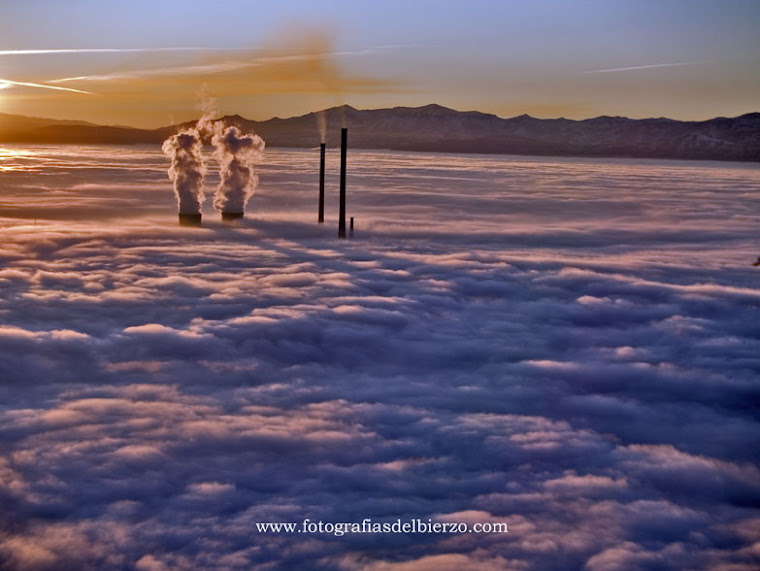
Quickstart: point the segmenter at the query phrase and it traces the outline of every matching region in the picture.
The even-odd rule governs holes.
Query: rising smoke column
[[[199,101],[198,107],[203,112],[201,118],[196,122],[195,126],[187,128],[171,136],[164,141],[162,147],[164,154],[170,158],[171,164],[168,172],[169,178],[173,181],[180,214],[200,214],[202,204],[205,198],[204,194],[203,181],[206,171],[206,164],[203,154],[203,146],[216,133],[220,130],[221,124],[213,120],[216,110],[216,100],[209,95],[207,86],[203,84],[197,94]]]
[[[214,197],[214,209],[226,213],[243,213],[247,202],[254,192],[259,179],[254,171],[254,164],[260,160],[264,151],[265,143],[260,136],[250,133],[243,134],[236,126],[231,126],[221,130],[217,130],[212,139],[220,165],[220,182]]]
[[[320,143],[322,144],[326,142],[326,117],[325,110],[321,110],[316,113],[318,129],[320,137]]]
[[[204,197],[203,180],[205,173],[205,165],[202,154],[203,146],[201,134],[196,128],[190,128],[173,135],[164,141],[162,147],[163,153],[170,158],[171,162],[168,172],[169,178],[174,182],[174,189],[180,214],[199,214]]]

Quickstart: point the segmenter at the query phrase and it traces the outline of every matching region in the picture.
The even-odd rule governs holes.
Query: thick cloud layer
[[[335,240],[337,156],[329,158],[327,225],[316,225],[318,152],[267,150],[254,216],[232,228],[207,215],[202,229],[178,228],[160,152],[149,149],[25,149],[3,155],[0,272],[0,569],[294,569],[399,571],[413,569],[753,569],[760,559],[760,421],[760,334],[757,243],[759,168],[748,165],[475,157],[358,152],[350,154],[348,215],[356,218],[355,240]],[[508,534],[379,534],[259,533],[256,523],[305,520],[331,522],[396,521],[508,522]]]

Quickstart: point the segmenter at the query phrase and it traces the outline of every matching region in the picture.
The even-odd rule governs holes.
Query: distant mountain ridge
[[[760,113],[751,113],[732,118],[719,117],[705,121],[679,121],[665,118],[637,119],[603,116],[585,120],[553,119],[537,119],[527,115],[504,119],[494,115],[475,111],[463,112],[433,104],[421,107],[396,107],[391,109],[359,110],[347,105],[286,119],[276,117],[266,121],[252,121],[238,115],[222,117],[223,122],[260,134],[270,147],[313,147],[319,145],[318,114],[323,114],[327,124],[327,145],[338,145],[340,128],[344,123],[349,129],[349,143],[352,148],[439,152],[537,155],[760,161]],[[0,142],[99,144],[158,144],[178,129],[193,123],[151,130],[95,125],[83,122],[49,120],[0,114]]]

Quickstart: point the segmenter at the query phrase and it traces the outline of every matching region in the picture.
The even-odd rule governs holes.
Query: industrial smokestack
[[[230,222],[241,219],[245,216],[243,212],[226,212],[222,211],[221,216],[222,220],[226,222]]]
[[[338,237],[344,239],[346,238],[346,166],[347,142],[347,128],[341,128],[341,159],[340,182],[339,222],[339,228]]]
[[[324,223],[324,192],[325,170],[325,143],[323,142],[320,146],[320,168],[319,191],[318,223]]]

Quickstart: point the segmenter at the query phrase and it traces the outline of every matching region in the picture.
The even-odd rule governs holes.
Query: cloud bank
[[[202,229],[178,228],[162,154],[153,149],[27,148],[3,156],[5,191],[0,208],[2,238],[0,356],[0,567],[7,569],[309,569],[322,570],[495,569],[753,569],[758,563],[760,468],[757,463],[760,353],[756,248],[758,168],[750,165],[474,157],[357,152],[351,156],[348,209],[357,222],[355,240],[335,240],[337,177],[329,176],[326,227],[315,225],[318,152],[268,150],[248,219],[232,228],[207,215]],[[508,535],[261,534],[255,523],[304,520],[340,522],[407,519],[509,523]],[[337,173],[337,157],[329,156],[328,172]]]

